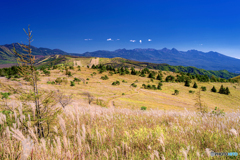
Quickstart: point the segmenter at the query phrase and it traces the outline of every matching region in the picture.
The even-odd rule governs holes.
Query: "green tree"
[[[213,88],[210,90],[213,92],[217,92],[217,91],[214,85]]]
[[[225,94],[229,95],[230,93],[229,89],[230,88],[226,87]]]
[[[159,73],[156,79],[162,81],[162,75],[161,77]]]
[[[71,82],[70,86],[75,86],[75,82],[73,81],[69,81]]]
[[[221,94],[225,94],[225,90],[226,90],[223,86],[222,84],[219,90],[220,95]]]
[[[186,80],[185,82],[185,86],[188,87],[190,86],[189,80]]]
[[[52,91],[48,94],[45,96],[44,91],[39,91],[37,82],[38,78],[37,72],[35,67],[33,66],[37,63],[35,63],[35,56],[32,55],[31,43],[32,41],[32,30],[31,32],[29,25],[28,27],[28,31],[24,30],[26,34],[28,37],[28,45],[20,44],[19,44],[26,53],[21,53],[21,54],[17,52],[14,46],[13,47],[13,51],[18,60],[19,70],[21,74],[23,77],[27,75],[30,76],[31,81],[30,85],[34,88],[30,92],[26,92],[25,93],[23,89],[22,92],[20,99],[25,103],[33,101],[35,106],[35,111],[31,113],[30,114],[36,118],[31,120],[33,122],[29,123],[28,124],[26,119],[24,120],[20,118],[18,119],[21,124],[24,128],[24,130],[29,131],[30,127],[32,128],[36,127],[37,134],[39,139],[40,138],[45,137],[49,135],[52,122],[54,122],[57,116],[61,111],[61,108],[56,107],[56,103],[53,99],[52,97],[54,97],[54,92]],[[7,107],[10,111],[15,112],[20,115],[25,112],[33,110],[32,109],[32,107],[28,105],[23,105],[23,110],[20,114],[18,109],[17,108]],[[30,124],[31,126],[28,125]]]
[[[198,87],[196,82],[194,82],[193,88],[198,88]]]

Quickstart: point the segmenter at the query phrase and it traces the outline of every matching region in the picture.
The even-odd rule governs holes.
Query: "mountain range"
[[[203,69],[210,70],[227,70],[230,72],[236,73],[240,73],[240,59],[233,58],[228,56],[226,56],[217,52],[209,51],[211,52],[203,52],[195,50],[190,50],[185,52],[183,51],[179,51],[175,48],[171,49],[164,48],[160,50],[152,49],[134,49],[132,50],[120,49],[113,51],[103,51],[101,50],[93,52],[87,52],[81,55],[85,56],[100,57],[111,58],[116,57],[120,57],[132,60],[154,63],[166,63],[170,65],[179,66],[191,66]]]
[[[155,63],[159,63],[157,64],[163,63],[176,66],[191,66],[203,69],[210,70],[226,70],[233,73],[240,73],[240,59],[233,58],[213,51],[207,52],[203,52],[195,50],[182,51],[178,51],[178,50],[174,48],[170,49],[164,48],[159,50],[153,49],[134,49],[130,50],[124,49],[119,49],[114,51],[110,51],[100,50],[92,52],[86,52],[82,54],[72,53],[68,53],[63,51],[59,49],[39,48],[32,46],[32,54],[38,57],[50,55],[68,55],[90,57],[97,57],[110,58],[119,57],[131,60],[146,62]],[[0,45],[0,64],[15,63],[16,61],[13,54],[13,44],[16,49],[16,51],[20,53],[24,53],[21,47],[16,43],[12,44]]]

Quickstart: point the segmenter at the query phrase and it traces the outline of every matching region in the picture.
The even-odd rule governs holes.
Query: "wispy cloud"
[[[140,43],[142,43],[142,40],[139,40]]]
[[[148,39],[148,41],[152,41],[152,39]]]
[[[108,39],[106,40],[108,41],[114,41],[110,38]]]
[[[85,41],[89,41],[93,39],[84,39]]]
[[[130,40],[130,42],[136,42],[136,40]]]
[[[121,39],[116,39],[119,40]]]
[[[202,45],[204,44],[199,44]]]

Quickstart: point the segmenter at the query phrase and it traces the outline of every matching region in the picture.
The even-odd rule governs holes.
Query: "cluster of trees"
[[[164,71],[170,71],[178,73],[184,72],[185,73],[191,73],[191,74],[196,76],[197,75],[208,75],[206,76],[211,77],[213,74],[216,77],[220,77],[224,79],[229,79],[233,77],[237,76],[237,74],[229,72],[225,70],[216,71],[200,69],[195,67],[191,67],[175,66],[171,66],[167,64],[160,64],[144,63],[147,64],[147,67],[152,69],[156,69]]]
[[[155,79],[162,81],[163,77],[162,73],[161,71],[157,72],[153,71],[149,71],[149,69],[147,68],[145,68],[140,71],[136,71],[134,67],[131,67],[130,72],[129,70],[126,66],[125,68],[123,67],[119,67],[115,69],[114,67],[108,65],[106,66],[101,64],[99,65],[95,65],[97,66],[93,65],[92,68],[95,69],[99,69],[99,73],[102,73],[106,71],[110,71],[109,74],[111,75],[120,73],[118,74],[122,75],[129,74],[134,75],[138,75],[142,77],[146,77],[146,74],[148,74],[148,78]],[[156,76],[157,74],[157,78]]]
[[[156,85],[152,85],[148,84],[149,85],[143,84],[142,83],[142,87],[145,89],[148,89],[161,90],[162,83],[160,82],[159,81],[157,88]]]
[[[229,95],[230,93],[229,88],[228,87],[224,88],[222,84],[219,90],[219,93],[222,94],[224,94]]]
[[[18,72],[20,72],[19,68],[21,67],[18,66],[11,66],[13,67],[5,68],[0,69],[0,75],[1,77],[5,77],[9,79],[13,77],[16,78],[20,78],[21,76],[19,75],[22,75]]]
[[[229,95],[230,93],[230,91],[228,87],[224,88],[222,84],[221,86],[218,93],[223,94]],[[212,87],[211,91],[216,93],[217,91],[214,85],[213,88]]]

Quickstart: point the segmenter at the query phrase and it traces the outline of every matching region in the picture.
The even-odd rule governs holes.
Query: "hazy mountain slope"
[[[119,57],[120,57],[128,59],[147,62],[156,63],[166,63],[171,65],[182,66],[192,66],[208,70],[227,70],[231,72],[238,73],[240,73],[240,59],[232,58],[216,52],[209,52],[205,53],[200,51],[194,50],[190,50],[186,52],[175,50],[177,49],[170,49],[164,48],[160,50],[150,49],[135,49],[131,50],[121,49],[113,51],[103,51],[87,52],[81,55],[85,56],[102,57],[108,58]]]
[[[16,62],[16,59],[14,58],[13,51],[13,45],[18,53],[25,53],[18,43],[16,43],[12,44],[0,45],[0,64],[2,64]],[[55,54],[62,55],[70,55],[70,54],[59,49],[53,49],[43,48],[39,48],[32,46],[31,47],[33,56],[34,55],[44,55],[42,56],[51,55],[57,55]]]

